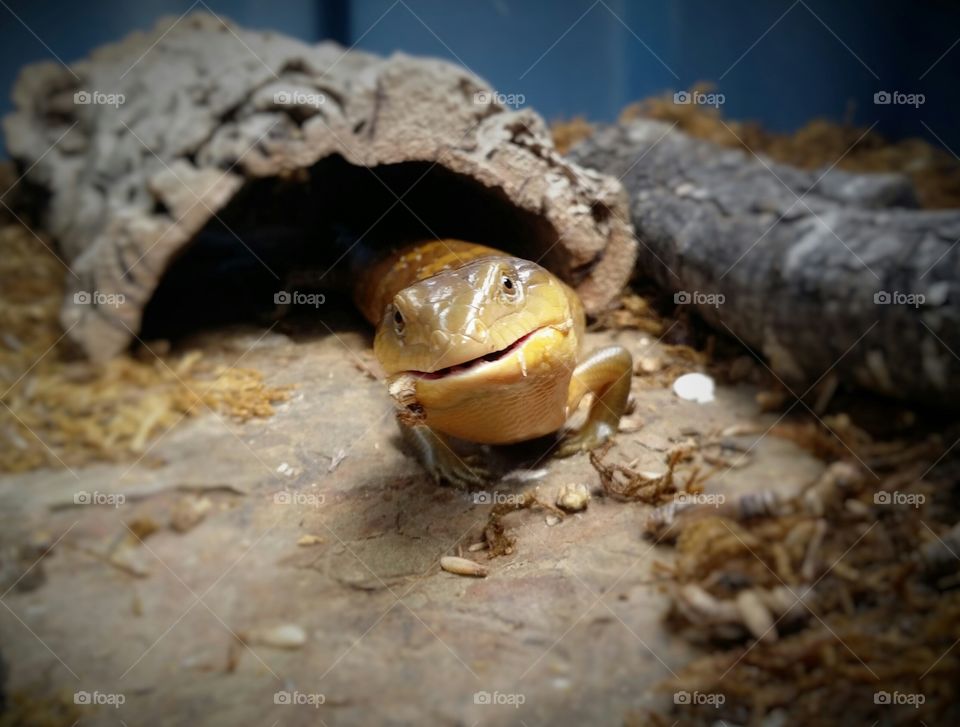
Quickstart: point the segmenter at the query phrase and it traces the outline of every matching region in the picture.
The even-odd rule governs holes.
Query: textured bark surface
[[[107,356],[121,349],[139,328],[143,310],[172,259],[253,180],[278,177],[289,180],[334,154],[371,171],[411,161],[454,174],[489,195],[488,216],[524,216],[535,223],[515,226],[516,237],[491,241],[538,257],[577,287],[589,312],[603,308],[624,284],[635,259],[635,244],[627,220],[626,196],[619,182],[564,160],[555,150],[542,119],[529,110],[512,111],[489,98],[490,86],[470,73],[447,62],[397,55],[384,59],[327,43],[311,46],[277,34],[243,31],[206,14],[194,14],[97,50],[70,70],[50,62],[25,68],[14,90],[15,112],[3,120],[10,153],[28,170],[27,179],[49,192],[47,224],[75,273],[63,308],[63,323],[91,356]],[[123,306],[75,304],[74,292],[123,293]]]
[[[810,385],[831,372],[847,383],[895,396],[939,404],[958,404],[960,393],[960,211],[917,211],[910,182],[896,175],[857,175],[834,170],[809,172],[768,162],[745,151],[724,149],[684,135],[659,122],[637,121],[603,130],[574,150],[572,159],[622,179],[630,193],[632,218],[640,244],[638,269],[678,295],[678,302],[690,301],[711,325],[742,340],[765,355],[775,371],[791,384]]]

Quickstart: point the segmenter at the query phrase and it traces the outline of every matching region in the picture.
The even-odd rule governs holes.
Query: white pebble
[[[715,385],[712,377],[699,373],[689,373],[681,376],[673,382],[673,391],[679,398],[700,403],[708,403],[714,400]]]

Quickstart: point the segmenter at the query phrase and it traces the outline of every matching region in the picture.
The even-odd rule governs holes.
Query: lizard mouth
[[[409,371],[407,373],[418,378],[430,380],[445,378],[477,369],[487,364],[501,360],[520,348],[524,343],[543,328],[537,328],[520,337],[504,348],[464,362],[443,368],[433,372]]]

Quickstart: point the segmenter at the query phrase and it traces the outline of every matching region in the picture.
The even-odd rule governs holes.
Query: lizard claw
[[[462,488],[483,487],[493,478],[492,474],[478,462],[480,458],[475,455],[462,457],[455,453],[444,436],[431,430],[425,426],[407,426],[398,418],[401,434],[414,451],[425,469],[437,482],[446,482]]]
[[[489,470],[475,463],[477,458],[473,456],[461,458],[449,450],[444,449],[439,451],[436,458],[427,468],[432,476],[438,481],[444,481],[461,488],[482,487],[486,486],[493,477]]]
[[[554,455],[561,458],[571,456],[580,452],[592,450],[608,441],[615,433],[615,429],[605,422],[601,421],[587,421],[579,431],[568,434],[559,444]]]

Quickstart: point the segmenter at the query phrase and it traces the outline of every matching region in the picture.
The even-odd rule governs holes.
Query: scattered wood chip
[[[178,500],[171,513],[170,522],[170,528],[179,533],[185,533],[197,526],[206,516],[214,503],[207,497],[186,496]]]
[[[564,485],[561,489],[556,502],[558,507],[567,512],[579,512],[585,510],[589,503],[591,498],[589,490],[585,484],[579,483],[572,483]]]
[[[126,524],[135,540],[140,541],[144,540],[159,530],[161,526],[158,522],[148,515],[139,517],[127,522]]]
[[[674,471],[678,464],[690,456],[690,449],[683,447],[675,447],[667,455],[667,471],[663,474],[638,472],[630,466],[606,462],[606,457],[611,447],[609,443],[589,453],[590,462],[599,475],[604,493],[619,500],[630,501],[634,500],[656,505],[666,501],[678,490],[674,478]],[[685,488],[689,490],[697,485],[699,474],[695,468],[689,476]]]
[[[138,578],[144,578],[150,575],[150,571],[146,568],[141,557],[133,546],[128,545],[117,548],[111,548],[109,552],[104,552],[92,547],[76,545],[71,547],[78,552],[84,553],[128,575]]]
[[[331,473],[339,467],[339,466],[347,456],[346,450],[344,448],[340,448],[331,458],[331,462],[328,468],[327,472]]]

